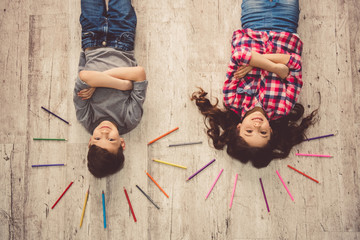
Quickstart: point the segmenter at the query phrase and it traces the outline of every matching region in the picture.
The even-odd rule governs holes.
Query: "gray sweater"
[[[90,88],[90,86],[84,82],[77,76],[75,84],[73,99],[76,111],[76,116],[78,120],[91,135],[100,122],[107,120],[116,124],[120,134],[127,133],[136,127],[140,122],[143,112],[143,107],[148,81],[138,82],[133,82],[133,89],[128,91],[124,91],[108,88],[97,88],[90,99],[84,100],[77,96],[78,92],[83,89]],[[79,72],[83,70],[104,71],[112,68],[121,67],[136,66],[137,64],[135,60],[133,51],[126,52],[110,48],[98,48],[81,53],[79,63]]]

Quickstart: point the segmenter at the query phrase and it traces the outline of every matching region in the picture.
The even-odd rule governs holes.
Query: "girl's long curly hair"
[[[221,109],[217,106],[219,102],[217,98],[215,104],[212,104],[207,96],[207,92],[200,88],[200,89],[192,94],[191,100],[195,101],[196,105],[205,118],[204,120],[207,130],[207,134],[211,139],[215,148],[221,150],[227,145],[227,152],[230,156],[239,160],[244,163],[251,161],[254,167],[259,168],[266,167],[274,158],[286,158],[289,154],[293,146],[297,145],[306,139],[305,132],[309,127],[315,123],[316,119],[317,110],[313,111],[309,116],[302,118],[304,113],[304,108],[301,104],[297,103],[288,115],[280,119],[274,121],[270,121],[270,125],[272,129],[272,133],[270,141],[263,148],[249,146],[243,138],[239,136],[239,131],[236,126],[241,122],[241,118],[228,108]],[[301,119],[299,125],[297,122]]]

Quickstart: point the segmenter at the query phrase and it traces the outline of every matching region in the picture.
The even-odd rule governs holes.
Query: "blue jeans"
[[[292,33],[296,33],[298,24],[299,16],[299,0],[243,0],[242,7],[242,13],[241,20],[243,29],[248,28],[253,30],[264,31],[270,31],[281,32],[283,31]]]
[[[131,4],[131,0],[110,0],[108,4],[108,12],[106,8],[105,0],[81,0],[81,12],[80,21],[82,28],[82,48],[84,49],[91,47],[110,47],[125,51],[130,51],[134,49],[134,45],[136,25],[137,21],[136,14]]]

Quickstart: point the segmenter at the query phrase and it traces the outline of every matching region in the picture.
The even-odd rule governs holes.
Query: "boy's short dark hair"
[[[114,154],[103,148],[99,147],[95,145],[91,145],[89,149],[87,157],[88,161],[88,168],[89,170],[95,177],[100,178],[113,174],[122,169],[124,164],[124,156],[122,147],[120,146],[117,154]]]

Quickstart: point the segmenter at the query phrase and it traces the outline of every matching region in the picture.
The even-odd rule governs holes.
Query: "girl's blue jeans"
[[[108,11],[106,8],[105,0],[81,0],[81,12],[80,21],[82,28],[82,48],[84,49],[91,47],[111,47],[125,51],[130,51],[134,49],[134,45],[136,25],[137,21],[136,14],[131,4],[131,0],[109,0],[108,7]]]
[[[243,29],[248,28],[253,30],[264,31],[270,31],[281,32],[283,31],[292,33],[296,33],[298,24],[300,10],[299,9],[299,0],[243,0],[242,5],[242,13],[241,20]]]

